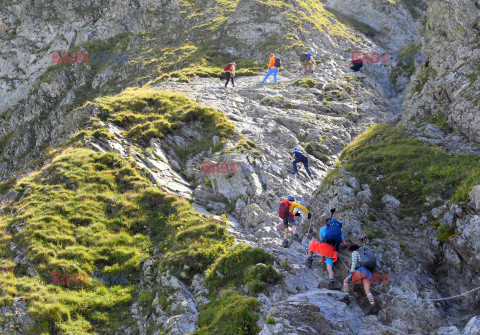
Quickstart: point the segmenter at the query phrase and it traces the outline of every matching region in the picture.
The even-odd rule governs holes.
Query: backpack
[[[341,230],[343,223],[333,218],[328,221],[326,228],[325,235],[323,242],[327,243],[335,247],[337,251],[341,249],[340,248],[342,241],[342,234]]]
[[[291,203],[289,200],[285,200],[281,202],[279,206],[278,213],[280,217],[280,218],[284,219],[284,218],[288,217],[289,213],[289,207]]]
[[[224,68],[224,71],[227,72],[229,71],[231,66],[232,66],[232,63],[228,63]]]
[[[278,68],[281,67],[281,60],[279,58],[275,57],[275,61],[274,66]]]
[[[302,61],[308,60],[306,58],[308,54],[302,54],[300,60],[300,62],[304,62]]]
[[[365,247],[361,247],[358,251],[361,257],[361,261],[359,267],[364,267],[372,271],[375,269],[377,259],[374,253],[369,249]]]

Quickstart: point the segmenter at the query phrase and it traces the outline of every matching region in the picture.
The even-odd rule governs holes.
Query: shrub
[[[268,324],[276,324],[276,322],[274,318],[272,317],[267,317],[266,322]]]
[[[311,78],[300,78],[293,82],[292,85],[297,86],[301,86],[308,89],[309,88],[311,88],[318,84],[319,83],[315,80]]]
[[[242,285],[250,280],[266,280],[270,283],[276,283],[279,275],[271,265],[273,262],[273,257],[268,253],[262,249],[258,248],[254,248],[242,243],[235,245],[224,255],[218,259],[212,267],[208,270],[205,282],[208,288],[212,290],[217,291],[222,288]],[[270,265],[262,267],[254,267],[259,263]]]
[[[230,290],[223,293],[221,297],[201,307],[197,324],[198,330],[193,333],[195,335],[211,334],[234,335],[244,335],[257,334],[260,330],[257,325],[258,318],[259,304],[254,298],[246,298],[233,291]]]

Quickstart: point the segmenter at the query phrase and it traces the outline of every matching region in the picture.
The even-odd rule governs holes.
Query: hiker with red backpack
[[[378,312],[373,295],[370,290],[372,277],[372,272],[376,266],[376,257],[372,251],[364,246],[362,247],[356,244],[352,244],[348,249],[352,255],[352,263],[349,276],[345,278],[342,290],[346,295],[340,300],[348,305],[350,301],[349,298],[349,283],[357,284],[363,284],[364,291],[371,305],[371,308],[367,315],[373,315],[378,314]]]
[[[225,88],[227,88],[227,85],[231,79],[232,87],[235,87],[234,81],[236,64],[234,62],[227,64],[224,68],[226,79]]]
[[[276,57],[272,54],[269,55],[269,60],[268,71],[265,77],[262,81],[262,84],[264,84],[269,76],[273,74],[274,78],[274,83],[277,84],[277,76],[279,69],[281,65],[281,60],[277,57]]]
[[[292,195],[288,195],[287,200],[281,201],[278,212],[279,216],[283,219],[282,225],[284,229],[284,240],[282,244],[283,247],[288,248],[289,246],[289,242],[287,238],[289,230],[289,224],[292,228],[292,232],[295,239],[299,241],[299,236],[296,229],[296,224],[294,216],[299,216],[300,213],[293,214],[293,210],[296,208],[300,209],[308,214],[308,219],[311,219],[311,214],[308,209],[301,205],[295,202],[294,203],[295,199]]]
[[[334,280],[333,264],[338,258],[337,253],[340,249],[345,247],[346,243],[341,231],[343,223],[333,218],[333,215],[336,209],[331,209],[331,217],[326,219],[325,226],[320,229],[319,236],[321,238],[320,242],[313,240],[310,244],[308,251],[308,259],[303,263],[309,267],[312,267],[313,261],[313,252],[315,252],[322,256],[322,262],[326,263],[327,270],[329,278],[329,284],[328,289],[335,289]]]

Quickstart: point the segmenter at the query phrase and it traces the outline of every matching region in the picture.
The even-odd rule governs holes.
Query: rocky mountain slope
[[[448,39],[434,39],[439,24],[453,37],[459,25],[475,23],[474,1],[457,2],[423,1],[329,1],[303,0],[280,1],[93,1],[87,6],[58,1],[48,5],[35,2],[7,1],[0,5],[2,45],[0,87],[0,149],[1,305],[1,332],[7,334],[452,334],[480,334],[478,314],[478,248],[480,208],[480,152],[471,122],[478,113],[471,100],[459,94],[454,105],[471,109],[472,120],[457,116],[458,108],[433,103],[427,90],[455,90],[461,84],[473,95],[478,76],[456,76],[453,86],[444,84],[451,68],[442,69],[434,50],[453,47]],[[327,272],[317,257],[312,269],[303,265],[308,244],[315,237],[332,207],[336,207],[347,242],[358,242],[363,235],[379,258],[378,273],[389,279],[372,287],[380,314],[367,316],[368,302],[360,287],[355,287],[351,304],[342,303],[342,292],[327,290]],[[282,248],[277,204],[290,194],[314,213],[311,223],[304,214],[299,221],[301,242],[293,241],[290,248]],[[128,64],[49,64],[51,50],[127,52]],[[389,52],[392,60],[387,65],[367,64],[360,74],[346,68],[353,50]],[[295,146],[308,153],[313,174],[311,180],[302,169],[297,177],[291,174],[290,152]],[[277,85],[261,83],[268,53],[281,55],[283,64]],[[310,48],[319,58],[318,70],[309,76],[300,74],[299,55]],[[236,87],[225,89],[219,77],[225,62],[237,61]],[[349,253],[343,250],[334,266],[337,283],[348,275]],[[455,49],[463,49],[471,60],[476,56],[467,29]],[[435,77],[420,80],[421,72],[436,69]],[[453,19],[437,15],[441,10],[458,12]],[[208,165],[219,163],[220,171],[210,171]],[[425,85],[415,93],[419,80]],[[423,65],[425,52],[431,61]],[[12,52],[29,57],[11,57]],[[410,60],[401,57],[412,52]]]
[[[413,121],[417,119],[427,119],[433,116],[437,116],[443,118],[448,126],[460,132],[472,140],[478,142],[480,137],[479,128],[479,56],[480,5],[477,1],[453,2],[432,1],[429,6],[420,28],[423,49],[427,52],[429,60],[428,66],[419,67],[413,77],[408,96],[404,104],[405,110],[404,119]]]

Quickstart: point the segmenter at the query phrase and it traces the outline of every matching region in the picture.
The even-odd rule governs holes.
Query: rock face
[[[423,1],[418,1],[415,7],[411,7],[412,13],[402,2],[394,3],[380,0],[368,1],[350,0],[346,1],[334,0],[328,0],[324,2],[326,6],[337,11],[351,19],[356,20],[368,26],[363,28],[369,36],[373,38],[378,44],[384,47],[388,50],[398,50],[405,49],[416,38],[415,33],[415,21],[411,14],[416,16],[421,15],[422,9],[425,4]]]
[[[478,37],[480,29],[480,13],[478,8],[479,4],[475,1],[446,1],[436,0],[430,1],[426,14],[426,18],[421,29],[422,43],[422,48],[428,55],[429,61],[428,66],[423,66],[418,69],[412,79],[408,96],[404,104],[405,113],[403,119],[407,121],[417,118],[429,118],[435,115],[444,117],[450,127],[462,133],[472,140],[480,141],[480,115],[479,111],[480,73],[478,66],[480,58],[480,50],[478,46]]]

